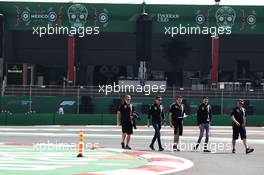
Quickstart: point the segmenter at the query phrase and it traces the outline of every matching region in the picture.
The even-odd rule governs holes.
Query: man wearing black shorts
[[[231,114],[232,123],[233,135],[232,143],[233,147],[232,153],[234,153],[236,152],[235,147],[236,141],[239,137],[240,134],[241,141],[242,139],[244,145],[246,150],[246,154],[253,152],[255,150],[252,148],[248,147],[247,142],[247,138],[245,126],[246,118],[246,111],[244,107],[243,108],[244,102],[244,101],[240,99],[240,100],[237,101],[237,105],[236,106],[233,110]]]
[[[124,99],[124,103],[120,106],[117,112],[117,126],[121,126],[120,125],[121,122],[122,130],[122,136],[121,147],[124,149],[131,149],[129,146],[130,140],[133,133],[133,127],[132,120],[133,116],[134,108],[131,103],[131,97],[130,95],[126,95]]]
[[[178,145],[180,137],[181,135],[182,137],[183,129],[183,119],[186,115],[185,114],[185,108],[183,104],[182,103],[182,97],[180,96],[179,95],[176,99],[176,103],[172,104],[170,107],[170,115],[169,113],[170,119],[170,127],[174,127],[174,139],[173,150],[176,151],[180,151],[180,149],[178,149]]]
[[[154,145],[154,144],[156,140],[158,141],[159,151],[163,151],[164,150],[162,147],[160,136],[160,130],[163,122],[164,126],[165,126],[166,121],[165,119],[165,115],[163,107],[161,104],[161,100],[162,100],[160,96],[157,96],[155,99],[154,104],[150,106],[148,113],[148,121],[147,125],[149,128],[150,124],[150,119],[153,127],[155,131],[155,133],[153,137],[152,141],[149,147],[152,149],[150,150],[155,150]]]

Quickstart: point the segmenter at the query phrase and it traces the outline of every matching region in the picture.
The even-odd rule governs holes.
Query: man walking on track
[[[210,102],[209,101],[208,97],[203,97],[203,102],[199,107],[197,111],[197,122],[200,130],[200,134],[196,145],[194,149],[197,150],[203,137],[205,130],[206,136],[204,146],[204,152],[211,152],[208,148],[209,137],[210,127],[212,119],[212,109],[208,102]]]
[[[236,141],[240,134],[241,140],[243,140],[244,145],[246,150],[246,154],[253,152],[255,150],[252,148],[248,147],[247,140],[245,125],[246,123],[246,111],[244,107],[243,108],[244,102],[245,101],[241,99],[239,100],[238,101],[236,106],[233,110],[231,114],[232,123],[233,135],[232,144],[233,148],[232,153],[236,153],[235,147],[236,143]]]
[[[162,97],[158,96],[155,98],[154,104],[150,106],[148,113],[148,122],[147,124],[149,128],[150,124],[150,118],[152,121],[152,125],[155,131],[155,133],[151,143],[149,147],[152,149],[150,150],[155,150],[154,145],[154,144],[156,140],[158,141],[159,151],[163,151],[164,150],[161,143],[160,132],[161,126],[163,122],[164,126],[166,125],[165,115],[163,107],[161,104]]]
[[[183,118],[187,117],[186,116],[185,112],[185,108],[183,104],[182,105],[182,100],[183,100],[181,96],[177,96],[179,97],[176,97],[176,103],[172,104],[170,107],[170,114],[169,112],[170,118],[170,127],[174,127],[174,139],[173,150],[176,151],[180,151],[180,149],[178,147],[179,140],[182,135],[183,131]]]
[[[131,97],[130,95],[126,95],[124,98],[124,103],[120,106],[119,107],[117,113],[117,126],[121,126],[120,125],[121,122],[122,130],[122,136],[121,147],[124,149],[131,149],[129,145],[131,137],[131,136],[133,133],[133,126],[132,122],[134,110],[134,108],[131,103]]]

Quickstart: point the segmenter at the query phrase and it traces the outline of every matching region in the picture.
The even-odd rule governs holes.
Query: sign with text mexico
[[[62,26],[65,27],[99,27],[101,32],[135,32],[136,21],[138,14],[140,14],[142,10],[142,5],[138,4],[91,4],[69,3],[52,3],[4,2],[0,2],[0,12],[4,14],[5,25],[5,29],[10,30],[32,30],[33,27],[49,26],[58,27]],[[233,34],[264,34],[264,20],[264,6],[228,6],[188,5],[146,5],[146,12],[152,17],[153,27],[153,32],[158,33],[163,33],[165,32],[164,28],[179,26],[192,27],[230,27]]]

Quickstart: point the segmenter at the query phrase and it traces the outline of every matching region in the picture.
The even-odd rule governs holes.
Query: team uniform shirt
[[[246,112],[245,108],[241,107],[242,108],[236,107],[232,110],[231,116],[234,116],[235,120],[239,122],[240,126],[239,126],[235,123],[233,121],[233,128],[232,126],[233,130],[233,139],[236,140],[239,138],[239,134],[241,138],[241,140],[242,140],[247,138],[244,120],[244,117],[246,117]]]
[[[197,123],[199,124],[206,123],[210,123],[212,120],[212,109],[210,105],[208,104],[209,105],[205,105],[204,103],[200,105],[197,111]]]
[[[183,133],[183,119],[185,115],[185,108],[183,104],[179,105],[176,103],[175,103],[170,107],[170,111],[172,114],[172,120],[174,128],[174,135],[178,134],[179,135],[181,136]]]
[[[125,104],[120,105],[118,109],[119,113],[120,111],[121,117],[121,122],[122,126],[124,124],[130,124],[131,122],[131,120],[130,116],[132,115],[135,110],[133,106],[131,105],[133,104],[129,104],[123,103]]]
[[[161,105],[154,104],[150,106],[148,113],[148,119],[152,118],[150,119],[152,119],[152,123],[160,123],[165,120],[165,115],[164,110],[162,105]]]
[[[121,118],[122,132],[125,133],[129,134],[133,134],[133,126],[132,121],[130,117],[130,115],[131,117],[134,111],[135,111],[133,106],[131,105],[133,104],[127,104],[125,103],[121,105],[118,110],[120,112]]]
[[[172,114],[172,119],[173,123],[178,123],[178,122],[182,123],[185,113],[185,108],[183,104],[179,105],[176,103],[172,105],[171,104],[170,111]]]
[[[246,112],[245,108],[241,107],[242,108],[236,107],[234,108],[233,109],[233,110],[231,114],[232,117],[233,115],[237,122],[238,121],[241,127],[242,126],[245,124],[244,121],[244,117],[246,117]],[[233,123],[233,127],[238,127],[234,122]]]

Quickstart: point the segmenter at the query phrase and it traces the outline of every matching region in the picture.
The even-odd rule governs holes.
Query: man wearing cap
[[[180,149],[178,147],[179,140],[183,133],[183,118],[187,117],[186,116],[185,112],[185,108],[183,104],[182,103],[183,98],[181,96],[177,96],[179,97],[176,97],[176,103],[172,104],[170,107],[170,114],[169,112],[170,120],[170,127],[173,127],[174,129],[174,139],[173,150],[176,151],[180,151]]]
[[[246,111],[244,107],[243,108],[244,102],[245,101],[241,99],[239,100],[238,100],[235,108],[233,108],[233,110],[231,114],[232,123],[233,135],[232,142],[233,150],[232,148],[232,153],[236,153],[235,147],[236,143],[236,141],[240,135],[241,140],[243,140],[243,143],[245,147],[246,153],[246,154],[250,153],[254,151],[254,149],[249,147],[247,143],[247,139],[245,126],[246,122]]]
[[[153,129],[154,127],[155,133],[153,137],[152,141],[149,147],[152,149],[150,150],[155,150],[154,145],[154,144],[156,140],[158,141],[159,151],[163,151],[164,150],[161,143],[160,135],[160,131],[162,123],[163,123],[165,127],[166,123],[165,116],[163,105],[162,107],[161,102],[162,98],[159,96],[158,95],[155,99],[154,104],[150,106],[148,113],[148,122],[147,124],[149,128],[150,124],[150,120],[151,118]]]
[[[117,126],[121,126],[120,125],[121,122],[122,130],[122,134],[121,147],[124,149],[131,149],[129,145],[131,137],[131,136],[133,133],[133,125],[132,120],[133,118],[134,106],[132,106],[131,101],[131,97],[130,95],[126,95],[124,98],[124,102],[123,104],[119,106],[117,113]]]
[[[209,101],[208,97],[203,97],[203,102],[199,107],[197,111],[197,122],[200,130],[200,134],[196,145],[194,148],[196,150],[197,150],[203,137],[205,130],[206,136],[204,146],[204,152],[211,152],[208,148],[209,134],[210,130],[210,126],[212,119],[212,109],[208,102],[210,102]]]

